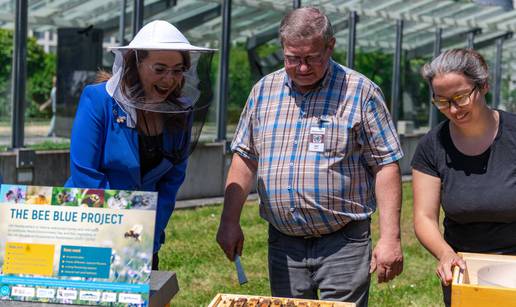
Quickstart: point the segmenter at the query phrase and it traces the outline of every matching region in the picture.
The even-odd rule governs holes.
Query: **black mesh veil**
[[[190,52],[192,65],[184,74],[184,83],[179,97],[159,102],[150,102],[146,103],[144,98],[139,98],[132,100],[132,106],[136,111],[137,125],[140,136],[140,147],[152,156],[153,152],[160,154],[175,164],[182,162],[192,153],[196,146],[206,119],[213,97],[210,75],[213,52]]]
[[[112,50],[115,54],[115,61],[113,67],[113,75],[108,82],[106,87],[110,94],[127,114],[127,126],[138,129],[139,135],[140,153],[143,159],[153,165],[157,164],[163,156],[175,164],[184,161],[192,153],[196,146],[208,113],[213,97],[210,78],[211,64],[214,50],[188,51],[189,56],[190,66],[183,74],[183,80],[180,92],[170,96],[165,101],[147,101],[141,83],[136,81],[132,83],[125,81],[126,65],[131,68],[131,64],[124,63],[134,54],[137,58],[137,50],[132,52],[128,50]],[[129,83],[129,86],[121,86]]]
[[[126,126],[137,129],[142,173],[152,169],[166,159],[175,164],[185,161],[196,147],[204,123],[213,97],[210,79],[211,63],[214,49],[191,45],[184,36],[174,25],[162,20],[155,20],[142,27],[127,46],[111,47],[116,59],[113,64],[113,74],[106,84],[106,88],[108,92],[127,115]],[[177,67],[145,70],[140,70],[144,60],[150,52],[164,52],[180,52],[183,60],[181,69]],[[145,93],[144,86],[152,85],[158,92],[166,91],[168,96],[164,99],[151,93]],[[145,78],[148,72],[150,77],[160,81],[171,73],[173,78],[165,80],[174,82],[165,84],[159,82],[155,84]]]

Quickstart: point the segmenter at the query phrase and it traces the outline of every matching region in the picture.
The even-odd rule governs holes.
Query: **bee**
[[[62,191],[58,193],[57,197],[57,201],[59,205],[62,205],[66,203],[73,202],[75,199],[74,195],[67,191]]]
[[[100,201],[100,196],[96,194],[90,194],[82,200],[81,204],[86,205],[89,207],[99,208],[102,207],[102,203]]]
[[[50,202],[44,194],[39,194],[37,195],[33,195],[29,198],[28,203],[38,205],[42,205],[49,204]]]
[[[141,242],[141,234],[143,230],[143,226],[139,224],[135,224],[130,230],[124,233],[124,238],[134,238],[136,242]]]

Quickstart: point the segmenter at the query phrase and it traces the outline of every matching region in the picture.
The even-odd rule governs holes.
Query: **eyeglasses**
[[[320,55],[317,55],[302,57],[286,55],[284,56],[285,62],[287,65],[292,66],[298,66],[304,63],[309,66],[318,65],[322,63],[323,58],[322,54],[318,54]]]
[[[469,93],[452,96],[451,98],[437,98],[433,97],[432,101],[435,106],[439,109],[445,109],[451,107],[452,102],[455,106],[462,107],[464,107],[470,103],[470,97],[472,94],[477,88],[478,87],[474,86]]]
[[[168,74],[169,73],[174,77],[182,77],[186,69],[184,66],[169,68],[167,66],[159,64],[155,64],[151,65],[146,65],[155,75],[160,76],[164,76]]]

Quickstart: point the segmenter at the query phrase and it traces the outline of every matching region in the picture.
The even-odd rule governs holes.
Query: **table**
[[[150,300],[149,307],[168,307],[170,301],[177,293],[179,289],[177,278],[175,272],[165,271],[152,271],[150,283]],[[31,302],[9,301],[0,301],[0,306],[5,307],[9,306],[16,307],[53,307],[76,306],[87,306],[85,305],[69,305]]]

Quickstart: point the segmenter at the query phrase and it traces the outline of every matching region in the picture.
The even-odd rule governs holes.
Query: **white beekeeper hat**
[[[190,53],[191,61],[191,68],[184,74],[185,82],[181,95],[189,98],[185,100],[184,98],[178,100],[179,103],[184,103],[183,107],[195,104],[200,96],[200,92],[197,88],[199,81],[197,74],[197,64],[201,54],[209,55],[214,53],[216,49],[207,48],[191,45],[184,35],[173,25],[163,20],[155,20],[142,27],[130,43],[126,46],[117,46],[109,48],[115,55],[112,71],[113,75],[107,82],[106,89],[109,95],[113,97],[128,115],[127,122],[127,126],[135,128],[136,120],[135,108],[140,108],[147,109],[151,106],[154,111],[161,111],[170,107],[172,112],[176,112],[178,107],[168,104],[155,104],[141,103],[131,98],[121,91],[120,84],[124,70],[124,54],[131,50],[135,50],[186,51]]]
[[[215,49],[200,47],[191,45],[184,35],[173,25],[163,20],[155,20],[145,25],[127,46],[110,47],[111,50],[125,50],[129,49],[142,50],[171,50],[186,51],[209,52],[217,51]]]

